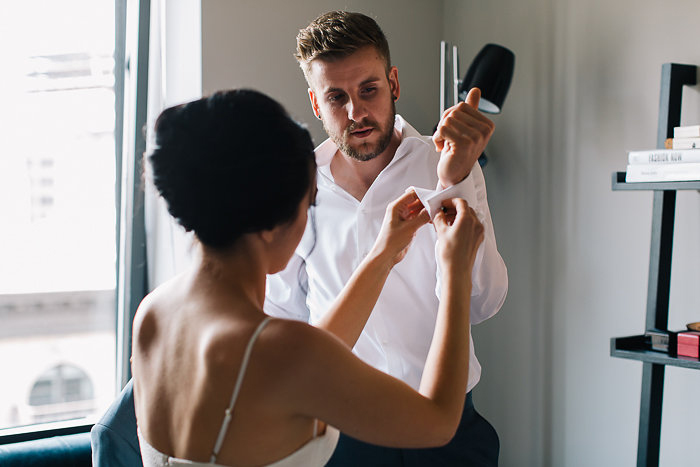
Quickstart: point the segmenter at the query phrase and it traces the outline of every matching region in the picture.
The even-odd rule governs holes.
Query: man
[[[502,306],[507,290],[507,270],[497,250],[482,172],[477,162],[494,129],[493,123],[478,112],[479,89],[472,90],[466,101],[445,112],[432,138],[421,136],[395,112],[395,101],[401,96],[397,68],[391,65],[388,42],[375,20],[359,13],[331,12],[320,16],[297,35],[297,58],[309,86],[308,92],[314,114],[322,121],[329,138],[316,149],[318,198],[306,234],[288,268],[268,280],[266,312],[318,323],[378,235],[386,205],[410,188],[447,190],[444,195],[463,197],[478,214],[485,228],[485,240],[479,251],[472,275],[471,322],[476,324],[494,315]],[[431,226],[421,228],[402,262],[393,269],[374,310],[353,350],[361,359],[418,389],[433,331],[438,307],[440,276],[434,253],[436,237]],[[342,435],[330,466],[383,465],[498,465],[498,437],[493,427],[474,410],[470,394],[480,377],[480,367],[472,348],[465,409],[457,434],[444,448],[403,450],[373,446]]]

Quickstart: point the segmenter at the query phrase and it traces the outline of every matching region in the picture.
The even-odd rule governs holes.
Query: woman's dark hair
[[[293,120],[279,103],[258,91],[240,89],[218,92],[208,97],[164,110],[157,119],[155,126],[155,148],[149,156],[155,186],[166,202],[170,214],[188,231],[193,231],[203,244],[216,249],[224,249],[230,246],[243,234],[269,229],[293,220],[304,196],[309,196],[315,167],[313,145],[308,131]]]

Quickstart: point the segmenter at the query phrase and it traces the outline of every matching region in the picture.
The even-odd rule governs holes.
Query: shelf
[[[625,337],[611,338],[610,354],[612,357],[623,358],[664,365],[668,365],[700,370],[700,360],[695,358],[687,357],[677,357],[661,352],[648,350],[646,340],[644,335],[626,336]]]
[[[627,183],[625,182],[626,172],[613,172],[612,177],[612,191],[641,190],[700,190],[700,181],[688,181],[666,182],[641,182]]]
[[[626,183],[626,172],[612,172],[612,191],[653,191],[650,259],[645,326],[647,330],[666,330],[668,325],[668,309],[670,293],[671,264],[677,190],[700,190],[700,181],[650,182]],[[651,336],[638,335],[610,339],[610,353],[612,357],[631,359],[643,362],[641,388],[639,428],[637,448],[637,467],[652,467],[659,466],[665,367],[672,366],[700,370],[700,360],[677,356],[669,335],[669,349],[672,354],[651,350]],[[674,128],[681,124],[681,108],[683,87],[697,85],[698,66],[665,62],[662,66],[657,137],[657,148],[663,148],[667,139],[673,137]]]

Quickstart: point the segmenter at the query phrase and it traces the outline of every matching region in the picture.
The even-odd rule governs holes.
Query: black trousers
[[[362,442],[341,433],[338,445],[327,466],[332,467],[369,467],[400,466],[421,467],[444,466],[487,466],[492,467],[498,465],[499,443],[498,435],[492,425],[476,411],[473,404],[471,392],[466,395],[464,409],[460,423],[456,433],[452,440],[446,445],[438,448],[418,449],[402,449],[382,447]]]

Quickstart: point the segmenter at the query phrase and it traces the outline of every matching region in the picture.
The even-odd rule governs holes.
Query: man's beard
[[[354,122],[349,126],[340,134],[330,131],[326,126],[324,121],[324,128],[331,139],[345,155],[359,161],[368,161],[373,159],[385,151],[390,144],[393,134],[396,111],[394,102],[392,100],[392,112],[382,128],[375,122],[371,120],[365,119],[360,122]],[[380,132],[380,140],[373,146],[368,147],[368,143],[362,143],[357,147],[352,147],[348,142],[351,132],[358,128],[371,127]]]

